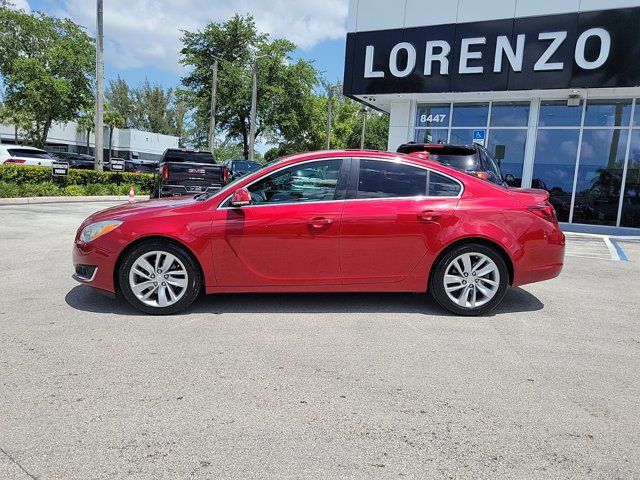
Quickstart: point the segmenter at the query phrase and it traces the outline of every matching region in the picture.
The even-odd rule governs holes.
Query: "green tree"
[[[2,103],[0,106],[0,124],[11,125],[14,127],[14,140],[15,144],[20,144],[20,132],[24,131],[30,127],[30,122],[22,112],[11,109],[6,104]]]
[[[117,128],[124,128],[126,125],[126,119],[118,112],[112,109],[111,104],[105,104],[104,123],[109,129],[108,159],[110,160],[112,156],[113,136],[114,130]]]
[[[129,126],[133,124],[134,107],[134,101],[133,92],[125,80],[119,76],[114,80],[110,80],[105,91],[105,100],[110,106],[112,111],[118,114],[125,119],[126,126]]]
[[[91,132],[95,130],[95,107],[93,106],[82,112],[80,116],[77,120],[77,128],[83,131],[86,135],[86,144],[87,154],[90,150],[90,136]]]
[[[313,105],[313,91],[318,79],[317,71],[309,61],[291,59],[296,46],[289,41],[280,39],[270,40],[266,34],[258,32],[252,17],[236,15],[225,23],[211,23],[202,30],[194,32],[183,31],[181,58],[181,63],[192,70],[182,80],[183,85],[193,92],[194,121],[193,144],[206,146],[209,125],[211,98],[211,74],[214,56],[221,58],[218,77],[218,93],[216,105],[216,124],[227,138],[238,139],[243,144],[243,156],[248,157],[253,60],[258,56],[258,99],[256,121],[256,138],[276,143],[293,137],[297,137],[310,130],[309,112]]]
[[[92,100],[92,84],[94,76],[95,49],[93,40],[82,27],[69,20],[50,17],[40,12],[28,13],[11,9],[5,0],[0,0],[0,71],[5,87],[5,103],[11,111],[23,112],[28,124],[26,135],[29,141],[39,146],[44,146],[52,122],[66,122],[76,119]]]
[[[134,102],[132,125],[135,128],[156,133],[167,134],[173,134],[171,109],[174,95],[172,89],[165,90],[162,86],[157,83],[151,83],[147,78],[141,85],[136,88],[132,89],[132,93]]]

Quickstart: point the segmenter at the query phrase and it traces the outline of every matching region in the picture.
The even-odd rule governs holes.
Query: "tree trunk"
[[[242,128],[243,150],[243,155],[245,159],[249,158],[248,134],[246,126],[246,124],[243,120],[242,124]]]
[[[109,128],[109,137],[108,156],[107,161],[110,162],[112,154],[112,140],[114,128],[115,127],[111,126]]]
[[[14,141],[17,146],[19,143],[19,130],[17,125],[18,124],[14,125]]]
[[[41,148],[45,146],[47,141],[48,135],[52,122],[52,120],[50,116],[49,116],[45,122],[42,132],[42,136],[40,140],[40,145],[37,146],[41,147]]]

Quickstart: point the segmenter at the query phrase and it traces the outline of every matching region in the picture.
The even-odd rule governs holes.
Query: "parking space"
[[[71,278],[70,250],[75,230],[83,218],[107,203],[0,206],[0,479],[169,478],[212,479],[235,478],[500,478],[555,479],[640,477],[640,295],[640,242],[617,240],[630,261],[613,261],[604,239],[569,235],[565,272],[556,280],[511,290],[497,313],[477,319],[449,316],[423,295],[226,295],[201,298],[187,314],[159,318],[141,315],[127,306],[76,284]]]

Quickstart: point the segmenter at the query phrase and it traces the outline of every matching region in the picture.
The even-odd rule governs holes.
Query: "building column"
[[[407,100],[393,101],[390,107],[389,131],[388,144],[388,150],[395,152],[399,146],[413,140],[414,124],[415,111],[416,101]]]
[[[534,98],[531,103],[530,113],[529,117],[527,137],[525,148],[525,154],[523,168],[523,175],[521,185],[522,188],[530,188],[532,182],[535,154],[536,150],[537,134],[541,100],[540,98]]]

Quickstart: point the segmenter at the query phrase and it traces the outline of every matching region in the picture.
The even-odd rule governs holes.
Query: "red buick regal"
[[[207,294],[247,292],[430,292],[441,306],[459,315],[484,315],[500,304],[508,288],[554,278],[560,274],[564,259],[565,241],[546,191],[506,189],[426,159],[398,154],[369,151],[331,151],[301,154],[269,164],[214,193],[190,198],[163,199],[118,206],[87,217],[77,232],[74,251],[75,279],[83,284],[124,297],[134,307],[149,314],[170,314],[187,309],[204,290]]]

